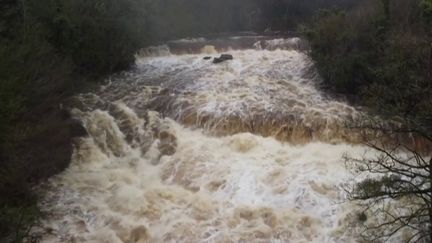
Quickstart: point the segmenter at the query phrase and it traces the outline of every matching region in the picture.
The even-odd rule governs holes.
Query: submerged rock
[[[223,54],[218,58],[214,58],[213,62],[214,64],[221,63],[228,60],[233,60],[233,56],[229,54]]]
[[[169,131],[161,131],[159,134],[160,143],[159,144],[158,148],[161,154],[170,156],[174,154],[176,152],[177,146],[177,140],[176,136]]]
[[[76,119],[70,119],[67,123],[69,127],[69,133],[72,138],[79,137],[86,137],[89,135],[87,131],[82,122]]]
[[[139,226],[131,231],[130,235],[130,239],[129,242],[132,243],[145,243],[149,242],[150,238],[149,232],[145,226]]]

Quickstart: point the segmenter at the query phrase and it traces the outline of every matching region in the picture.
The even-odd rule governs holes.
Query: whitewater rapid
[[[82,122],[90,136],[77,139],[71,165],[63,173],[53,178],[41,189],[46,194],[40,205],[47,215],[36,232],[44,242],[357,242],[352,225],[357,221],[357,208],[346,200],[342,186],[354,176],[346,169],[342,156],[347,152],[352,156],[363,156],[368,149],[355,143],[357,135],[345,129],[345,124],[353,120],[359,115],[355,108],[325,96],[318,88],[319,79],[307,54],[303,52],[299,38],[261,39],[257,37],[252,45],[237,49],[223,48],[205,43],[206,39],[180,40],[181,45],[193,42],[196,50],[184,49],[182,53],[175,53],[169,45],[148,48],[137,54],[136,69],[115,76],[96,92],[78,95],[69,104],[73,116]],[[217,65],[203,58],[207,56],[217,57],[221,53],[231,53],[235,59]]]

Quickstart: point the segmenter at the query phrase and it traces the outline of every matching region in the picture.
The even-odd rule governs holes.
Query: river
[[[41,224],[42,242],[326,242],[357,242],[353,226],[357,223],[357,209],[352,203],[346,202],[343,187],[353,176],[345,166],[342,156],[347,152],[352,156],[362,156],[368,150],[357,143],[357,136],[345,128],[345,124],[358,116],[359,112],[348,104],[332,98],[319,89],[320,79],[301,39],[294,37],[269,37],[244,34],[209,40],[204,38],[184,39],[145,49],[137,55],[135,69],[114,76],[96,91],[76,96],[71,106],[73,116],[82,121],[90,136],[76,140],[74,153],[70,167],[43,186],[45,197],[40,203],[46,215]],[[207,56],[216,57],[223,53],[230,53],[235,59],[218,64],[203,58]]]

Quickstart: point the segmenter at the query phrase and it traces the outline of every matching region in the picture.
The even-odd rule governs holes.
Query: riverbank
[[[430,9],[426,8],[426,1],[417,0],[411,1],[397,0],[399,1],[373,1],[369,4],[362,5],[350,11],[330,10],[323,10],[318,13],[314,22],[305,29],[305,35],[311,45],[311,55],[323,80],[324,87],[333,92],[347,96],[354,103],[366,107],[373,113],[386,117],[399,116],[403,118],[417,120],[430,129],[432,113],[432,87],[432,54],[430,25],[432,13]]]
[[[20,242],[26,235],[30,227],[38,221],[40,214],[37,203],[42,196],[33,191],[33,187],[62,171],[69,166],[74,147],[74,138],[86,135],[86,132],[79,121],[73,119],[67,110],[61,105],[77,92],[87,90],[88,84],[84,81],[80,84],[75,84],[73,89],[67,85],[52,85],[57,82],[50,82],[43,88],[44,92],[39,94],[44,98],[35,100],[35,104],[19,114],[7,131],[7,140],[1,144],[0,189],[0,240],[6,242]]]
[[[146,44],[146,35],[141,31],[145,28],[134,23],[138,18],[138,9],[127,0],[115,6],[113,2],[101,6],[85,1],[62,1],[62,3],[49,1],[6,1],[0,8],[1,17],[0,22],[0,101],[0,188],[0,241],[9,242],[21,242],[28,232],[29,227],[38,220],[40,215],[37,203],[40,196],[35,194],[32,188],[40,182],[64,170],[69,164],[73,149],[73,137],[85,134],[81,126],[62,108],[62,103],[73,95],[99,82],[112,73],[129,68],[134,62],[133,55],[140,46]],[[128,12],[120,20],[117,16],[120,11]],[[136,26],[137,31],[131,31],[127,26]]]

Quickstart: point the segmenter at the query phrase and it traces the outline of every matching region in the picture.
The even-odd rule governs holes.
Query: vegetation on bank
[[[311,45],[311,54],[322,77],[325,88],[337,93],[348,95],[351,101],[369,108],[371,112],[390,119],[399,121],[399,125],[394,127],[385,125],[372,118],[364,118],[355,125],[356,129],[366,130],[365,144],[380,154],[374,158],[346,158],[347,164],[357,172],[366,172],[367,178],[359,183],[355,183],[348,189],[348,197],[364,206],[364,210],[359,217],[365,228],[359,231],[366,241],[375,242],[398,239],[407,242],[430,242],[432,238],[432,170],[431,147],[432,141],[432,0],[367,0],[349,12],[335,9],[319,11],[306,33]],[[402,136],[409,138],[409,142],[403,141]],[[369,131],[378,135],[371,137]],[[404,156],[397,152],[404,151]]]
[[[365,2],[350,12],[335,10],[320,10],[307,33],[312,47],[311,55],[316,62],[319,71],[324,80],[326,87],[336,92],[350,95],[352,100],[366,106],[375,108],[379,113],[398,114],[406,116],[432,115],[432,13],[429,0],[386,0],[376,1],[372,0]]]
[[[60,172],[67,167],[72,151],[71,139],[80,133],[76,123],[70,120],[67,114],[59,109],[59,103],[66,97],[93,81],[97,81],[109,73],[123,69],[133,63],[133,54],[144,42],[143,28],[138,20],[141,13],[137,10],[136,1],[106,1],[102,2],[73,0],[68,1],[32,0],[9,0],[1,2],[0,11],[0,112],[0,242],[20,242],[27,234],[30,227],[39,217],[39,211],[36,204],[37,198],[30,188],[41,180]]]

